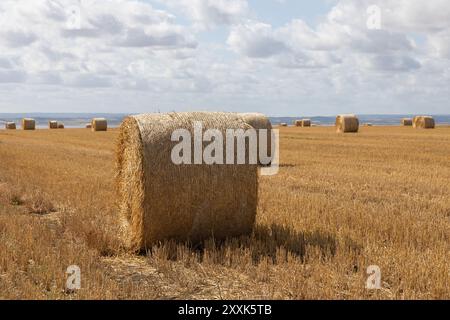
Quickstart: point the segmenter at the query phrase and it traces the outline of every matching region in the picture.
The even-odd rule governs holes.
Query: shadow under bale
[[[290,257],[295,257],[304,262],[306,257],[307,248],[311,247],[315,247],[319,249],[320,254],[323,258],[332,257],[336,254],[337,242],[333,235],[319,232],[297,232],[291,228],[274,224],[270,226],[256,226],[254,233],[250,236],[245,236],[223,240],[210,239],[195,245],[184,242],[170,241],[164,242],[141,254],[146,254],[151,256],[154,250],[160,251],[162,247],[167,260],[176,261],[180,259],[180,246],[184,246],[192,254],[196,255],[198,262],[203,262],[204,258],[207,253],[210,259],[213,252],[213,259],[215,264],[226,264],[230,259],[229,251],[240,250],[250,252],[253,265],[259,264],[264,259],[269,259],[275,264],[287,262]],[[280,261],[280,252],[283,252],[282,256]]]
[[[274,264],[282,262],[277,260],[277,254],[280,249],[284,249],[284,260],[288,260],[289,255],[296,257],[304,261],[306,253],[308,247],[317,247],[322,257],[333,257],[336,252],[337,242],[333,235],[320,232],[298,232],[289,227],[272,224],[270,227],[266,226],[260,226],[256,228],[251,245],[252,249],[252,254],[254,263],[258,263],[263,258],[271,258]]]

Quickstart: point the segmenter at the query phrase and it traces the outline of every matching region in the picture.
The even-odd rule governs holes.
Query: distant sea
[[[110,114],[100,113],[96,114],[76,113],[30,113],[26,114],[12,113],[0,113],[0,129],[4,128],[2,122],[7,121],[15,122],[19,124],[21,119],[25,117],[29,117],[36,120],[38,128],[47,128],[49,120],[56,120],[63,123],[66,128],[83,128],[93,117],[102,117],[108,119],[108,123],[110,127],[118,127],[127,114]],[[375,125],[399,125],[402,118],[411,118],[415,115],[358,115],[361,123],[371,123]],[[305,117],[312,120],[312,122],[318,125],[334,125],[335,121],[335,116],[319,116],[315,117]],[[272,123],[275,124],[285,123],[292,124],[294,121],[303,118],[299,116],[300,117],[270,117]],[[450,125],[450,115],[433,115],[437,123]]]

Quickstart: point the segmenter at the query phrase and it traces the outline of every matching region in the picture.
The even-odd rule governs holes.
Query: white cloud
[[[228,44],[237,52],[251,58],[264,58],[279,54],[287,50],[288,50],[282,41],[277,40],[275,35],[270,25],[259,23],[248,23],[243,25],[239,25],[232,28],[231,32],[228,38]]]
[[[183,49],[195,49],[198,43],[187,28],[176,24],[173,15],[138,1],[114,0],[105,1],[83,0],[81,6],[77,7],[78,1],[62,0],[36,0],[31,3],[26,0],[5,0],[0,3],[0,46],[1,53],[15,58],[20,63],[15,66],[17,70],[2,74],[3,83],[10,74],[12,81],[25,80],[30,73],[30,80],[42,83],[61,83],[54,78],[47,81],[48,74],[57,72],[65,84],[81,87],[112,86],[121,79],[110,79],[111,75],[124,75],[123,68],[132,61],[141,59],[145,56],[150,56],[153,50],[173,51]],[[121,47],[131,48],[125,52]]]
[[[249,12],[249,5],[247,0],[165,0],[161,2],[187,15],[191,20],[195,22],[196,26],[202,28],[208,28],[223,25],[230,25],[238,23],[246,19]]]
[[[316,24],[309,24],[299,18],[287,20],[276,26],[258,17],[259,3],[242,0],[104,0],[82,0],[82,8],[76,9],[77,0],[2,0],[0,6],[0,111],[13,111],[10,106],[20,106],[22,110],[99,111],[123,111],[130,112],[204,109],[236,111],[259,111],[271,114],[319,114],[341,112],[372,113],[389,112],[448,112],[450,73],[450,7],[443,0],[429,0],[425,3],[417,0],[336,0],[332,10],[310,20]],[[377,4],[381,11],[381,30],[368,30],[367,25],[367,6]],[[282,6],[288,9],[292,2],[285,1]]]

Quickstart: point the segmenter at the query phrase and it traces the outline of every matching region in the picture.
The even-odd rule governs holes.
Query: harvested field
[[[450,127],[437,126],[435,130],[414,130],[410,127],[378,127],[361,127],[358,134],[337,135],[334,127],[281,128],[280,173],[272,177],[260,177],[256,227],[253,235],[215,243],[211,240],[195,247],[169,241],[153,247],[147,254],[133,255],[122,248],[117,236],[119,232],[117,199],[114,183],[115,150],[118,133],[114,128],[100,135],[85,129],[66,129],[57,134],[49,130],[15,131],[0,130],[0,299],[244,299],[450,299]],[[69,265],[79,265],[82,273],[82,289],[75,292],[65,292],[66,270]],[[377,264],[382,270],[382,290],[366,290],[366,268]]]

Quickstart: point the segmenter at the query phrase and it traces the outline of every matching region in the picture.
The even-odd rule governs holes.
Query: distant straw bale
[[[309,119],[303,119],[302,122],[302,127],[311,127],[312,123],[313,122]]]
[[[23,119],[22,120],[22,129],[25,130],[35,130],[36,128],[36,123],[34,119],[29,118],[25,118]]]
[[[413,119],[409,118],[404,118],[401,120],[401,124],[404,126],[413,126]]]
[[[53,120],[54,121],[49,121],[48,125],[49,127],[49,129],[58,129],[58,122]]]
[[[336,128],[338,133],[355,133],[359,131],[359,120],[355,115],[351,114],[349,115],[338,115],[336,119]]]
[[[433,117],[429,116],[418,116],[414,118],[413,123],[413,127],[419,129],[434,129],[435,127],[435,121]]]
[[[92,121],[91,126],[92,124],[92,131],[107,131],[108,125],[107,120],[104,118],[93,118]]]
[[[8,130],[16,130],[16,124],[13,122],[6,122],[5,125],[5,129]]]

